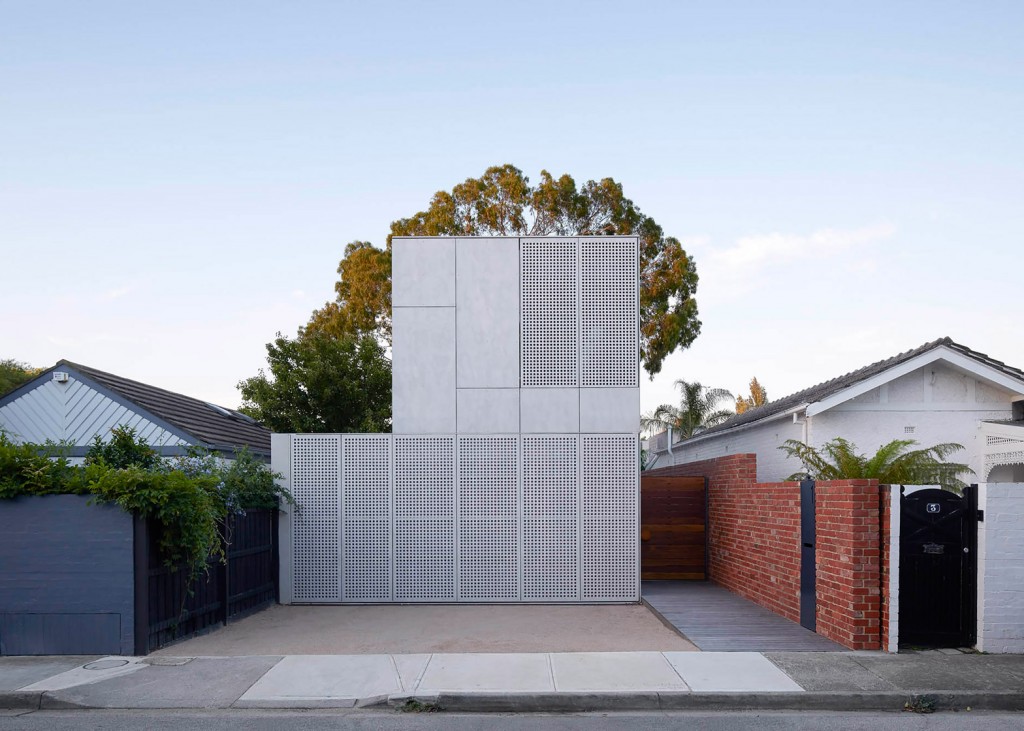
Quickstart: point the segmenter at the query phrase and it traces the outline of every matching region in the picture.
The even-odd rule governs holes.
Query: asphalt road
[[[383,711],[307,712],[255,711],[108,711],[20,712],[0,710],[0,731],[72,731],[137,729],[151,731],[283,731],[308,731],[323,729],[340,729],[356,731],[409,731],[427,730],[464,731],[479,729],[491,731],[533,730],[606,731],[635,730],[652,731],[685,730],[720,731],[752,730],[763,731],[878,731],[901,730],[954,731],[1024,730],[1024,713],[949,712],[924,715],[909,713],[780,713],[651,713],[528,715],[426,713],[414,714]]]

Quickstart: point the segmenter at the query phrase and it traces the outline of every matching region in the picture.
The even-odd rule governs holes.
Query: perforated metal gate
[[[292,467],[289,485],[299,505],[282,524],[290,552],[290,582],[292,595],[284,600],[300,603],[455,602],[617,602],[638,600],[638,489],[635,465],[638,443],[633,435],[555,435],[436,436],[374,435],[289,435]]]

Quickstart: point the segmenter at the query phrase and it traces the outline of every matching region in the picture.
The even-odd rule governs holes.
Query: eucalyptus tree
[[[451,189],[436,192],[425,210],[392,222],[384,249],[362,240],[348,244],[338,267],[339,280],[335,284],[336,299],[313,313],[304,331],[330,334],[371,332],[383,342],[391,342],[391,241],[394,236],[538,236],[637,235],[640,240],[640,361],[651,376],[659,372],[665,357],[678,349],[688,347],[698,335],[701,326],[694,297],[698,281],[695,265],[676,238],[665,235],[663,229],[624,195],[622,185],[611,178],[587,181],[580,186],[567,173],[558,178],[543,170],[536,186],[517,168],[508,164],[488,168],[480,178],[469,178]]]

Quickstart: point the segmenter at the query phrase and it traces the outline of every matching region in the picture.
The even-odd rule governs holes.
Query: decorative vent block
[[[518,438],[513,436],[463,437],[459,439],[459,598],[468,601],[509,601],[519,599],[518,562],[518,524],[519,502],[518,475]]]
[[[343,464],[342,492],[343,540],[343,570],[342,593],[345,601],[388,601],[391,597],[391,489],[391,438],[386,435],[363,436],[345,435],[342,442]]]
[[[395,555],[394,599],[400,601],[454,601],[456,597],[455,578],[455,437],[411,437],[394,436],[395,461],[394,474]]]
[[[541,240],[521,239],[521,362],[523,386],[578,386],[578,245],[576,240]]]
[[[339,588],[339,518],[340,438],[335,435],[294,435],[292,443],[292,492],[298,507],[293,516],[294,600],[298,602],[338,602],[341,598]]]
[[[578,440],[576,436],[524,436],[522,440],[523,522],[523,596],[525,600],[542,601],[573,600],[579,598],[578,569]]]
[[[602,239],[581,241],[581,382],[583,386],[638,386],[638,253],[636,241],[631,240]]]
[[[634,601],[639,598],[638,567],[638,534],[639,512],[637,476],[638,439],[631,435],[581,436],[581,445],[582,599],[594,601]]]

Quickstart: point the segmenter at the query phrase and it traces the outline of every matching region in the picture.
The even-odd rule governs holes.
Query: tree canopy
[[[681,379],[674,382],[680,393],[680,403],[678,407],[670,404],[662,404],[651,413],[641,417],[641,426],[645,431],[672,429],[678,439],[688,439],[707,429],[717,425],[734,415],[734,412],[719,407],[723,401],[731,401],[734,397],[729,391],[719,388],[706,388],[697,382],[689,382]]]
[[[22,385],[36,376],[42,371],[42,369],[34,368],[25,363],[9,358],[0,360],[0,396],[9,392]]]
[[[267,346],[267,359],[271,378],[261,368],[258,375],[238,383],[243,399],[242,411],[277,432],[390,432],[391,408],[391,364],[379,342],[372,335],[332,334],[321,332],[307,332],[295,339],[279,336]]]
[[[651,377],[659,372],[666,357],[675,350],[688,347],[698,335],[701,326],[694,297],[698,281],[696,267],[677,239],[665,235],[661,227],[625,196],[621,185],[611,178],[588,181],[581,186],[567,173],[557,178],[542,170],[539,183],[533,186],[520,169],[508,164],[488,168],[480,178],[469,178],[449,191],[437,191],[426,210],[392,222],[385,249],[376,249],[363,240],[349,244],[338,267],[339,279],[335,286],[336,299],[314,312],[304,332],[343,333],[372,333],[385,342],[390,342],[391,322],[390,249],[393,236],[524,236],[635,235],[640,238],[640,298],[641,362]]]
[[[736,405],[735,409],[737,414],[741,414],[751,409],[759,407],[768,403],[768,398],[766,390],[761,385],[755,376],[749,383],[750,396],[745,398],[742,394],[736,397]]]
[[[943,443],[926,448],[912,449],[918,442],[911,440],[894,440],[884,445],[872,456],[858,454],[856,445],[839,436],[816,449],[797,440],[787,440],[779,449],[800,460],[806,470],[786,478],[791,480],[802,479],[805,475],[819,480],[858,479],[876,479],[883,484],[937,484],[954,491],[959,491],[965,485],[958,476],[971,471],[966,464],[946,462],[946,458],[964,448],[961,444]]]

